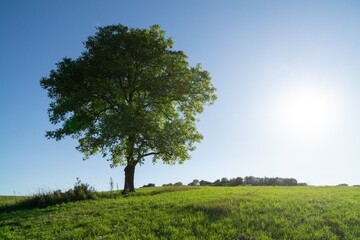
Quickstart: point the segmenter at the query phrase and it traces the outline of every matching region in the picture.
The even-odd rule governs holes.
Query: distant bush
[[[172,185],[174,186],[183,186],[183,183],[181,182],[177,182]]]
[[[166,187],[173,186],[173,184],[171,183],[167,183],[169,184],[164,184],[161,186]]]
[[[143,187],[141,188],[151,187],[155,187],[155,184],[154,183],[150,183],[146,185],[141,186]]]
[[[339,186],[343,187],[346,186],[347,188],[348,184],[344,183],[336,185]]]
[[[298,183],[297,186],[308,186],[308,184],[306,183]]]

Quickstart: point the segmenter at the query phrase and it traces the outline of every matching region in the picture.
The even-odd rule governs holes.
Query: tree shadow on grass
[[[200,212],[204,214],[207,218],[212,221],[221,219],[233,213],[236,207],[234,203],[226,201],[218,202],[220,201],[213,201],[215,202],[196,203],[186,206],[186,210],[187,209],[194,212]]]
[[[19,227],[23,228],[30,227],[27,225],[23,225],[24,222],[27,222],[27,219],[48,214],[49,214],[55,211],[55,209],[40,209],[37,211],[30,211],[22,209],[19,209],[14,206],[4,206],[0,208],[0,228],[5,227],[9,227],[10,229]]]
[[[34,196],[24,199],[23,199],[14,203],[4,205],[0,206],[0,210],[1,216],[3,213],[20,212],[26,210],[38,209],[42,209],[59,204],[66,202],[70,202],[65,199],[54,199],[50,201],[50,200],[42,198],[38,196]]]
[[[155,188],[150,190],[150,191],[141,192],[131,193],[123,196],[126,196],[124,197],[139,196],[150,196],[157,195],[161,194],[174,192],[187,191],[195,190],[199,189],[197,187],[181,186],[167,186],[163,187],[155,187]]]
[[[226,218],[236,219],[231,215],[236,214],[236,211],[239,207],[239,202],[235,201],[229,201],[226,200],[222,201],[216,201],[197,204],[197,203],[185,207],[184,211],[189,211],[194,213],[192,214],[198,214],[199,212],[203,214],[205,218],[202,223],[206,229],[209,225],[221,223],[225,220],[224,224],[226,224]],[[236,231],[231,233],[226,231],[221,233],[217,232],[217,231],[210,227],[204,232],[210,231],[210,232],[214,231],[214,233],[218,239],[225,239],[248,240],[254,240],[259,239],[244,231],[239,229]],[[207,235],[203,235],[203,231],[199,233],[197,228],[193,228],[192,232],[195,236],[199,234],[199,239],[206,239]],[[233,227],[237,225],[235,223]]]

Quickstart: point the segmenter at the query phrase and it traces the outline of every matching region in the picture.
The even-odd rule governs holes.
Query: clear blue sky
[[[205,137],[192,154],[192,159],[181,165],[170,166],[148,162],[136,169],[135,183],[138,187],[148,183],[161,184],[178,181],[189,183],[195,178],[213,181],[219,178],[243,176],[294,177],[300,181],[315,185],[360,184],[360,1],[240,1],[192,0],[180,1],[110,1],[38,1],[14,1],[0,1],[0,195],[10,194],[32,194],[41,189],[66,189],[72,186],[77,177],[101,190],[108,190],[110,177],[123,188],[123,168],[110,169],[109,163],[97,156],[82,162],[82,155],[75,150],[76,141],[69,138],[58,142],[45,139],[45,131],[55,128],[48,121],[47,111],[50,100],[39,84],[41,77],[46,76],[64,56],[77,58],[83,49],[82,42],[89,36],[94,34],[97,26],[121,23],[133,27],[147,27],[158,23],[175,42],[175,48],[183,50],[188,54],[191,64],[201,63],[204,69],[209,71],[217,89],[218,101],[201,115],[198,127]]]

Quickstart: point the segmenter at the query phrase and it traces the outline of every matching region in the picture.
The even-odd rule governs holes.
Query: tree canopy
[[[79,144],[77,149],[84,154],[84,159],[88,159],[92,155],[99,153],[110,162],[112,167],[120,165],[125,166],[125,192],[134,191],[133,177],[136,165],[143,163],[146,157],[151,156],[153,162],[160,160],[168,164],[181,163],[190,158],[189,151],[193,151],[196,143],[201,141],[202,135],[196,130],[197,115],[204,111],[204,105],[213,103],[216,99],[215,90],[208,72],[203,70],[199,64],[193,67],[189,65],[186,54],[182,51],[173,50],[173,40],[165,36],[165,32],[156,24],[148,29],[131,28],[121,25],[111,25],[99,28],[94,37],[90,36],[84,44],[85,48],[80,57],[75,59],[65,58],[56,64],[56,69],[51,71],[49,76],[41,79],[41,87],[48,91],[48,95],[52,100],[48,110],[50,122],[60,127],[46,133],[47,137],[59,140],[66,136],[70,136],[78,140]]]

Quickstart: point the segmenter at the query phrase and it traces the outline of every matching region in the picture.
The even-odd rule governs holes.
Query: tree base
[[[134,179],[135,169],[136,164],[130,164],[132,165],[127,165],[124,170],[125,174],[125,178],[124,189],[122,192],[123,195],[131,193],[135,193],[134,183]]]

